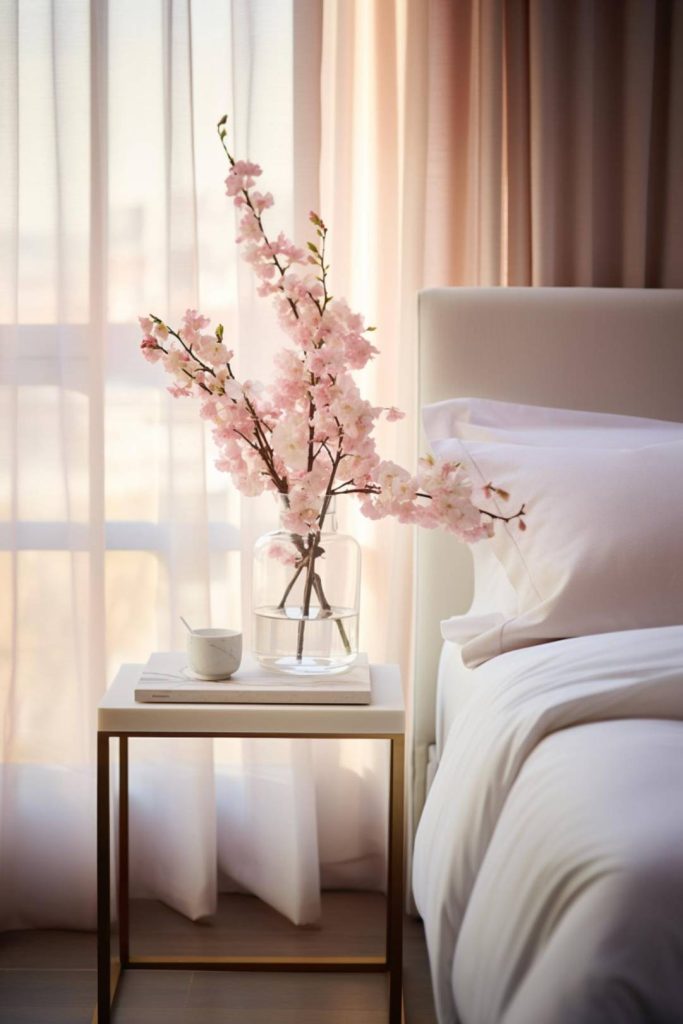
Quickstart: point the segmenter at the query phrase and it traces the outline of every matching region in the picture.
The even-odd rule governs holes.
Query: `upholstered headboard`
[[[548,406],[612,412],[683,421],[683,290],[658,290],[557,288],[453,288],[422,291],[418,300],[419,342],[419,406],[456,396],[476,396]],[[471,556],[467,547],[438,532],[419,531],[416,570],[416,653],[413,708],[413,772],[412,827],[416,828],[425,798],[428,748],[435,741],[435,693],[440,646],[440,620],[470,606],[472,582]],[[421,431],[420,449],[427,447]]]

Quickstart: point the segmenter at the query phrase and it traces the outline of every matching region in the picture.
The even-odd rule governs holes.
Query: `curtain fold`
[[[619,4],[557,0],[408,0],[408,17],[419,31],[409,33],[407,75],[426,77],[424,102],[415,111],[406,105],[406,161],[422,160],[426,176],[425,258],[421,277],[424,284],[679,287],[683,284],[682,104],[683,7],[672,0],[626,0]]]
[[[3,601],[0,760],[0,898],[3,922],[56,925],[67,918],[82,927],[91,922],[94,905],[94,798],[87,761],[94,744],[84,726],[97,703],[88,677],[101,671],[104,653],[86,638],[99,636],[101,625],[101,555],[99,551],[101,464],[90,486],[91,443],[99,428],[97,408],[92,415],[82,394],[85,381],[101,393],[100,365],[82,352],[83,330],[75,326],[89,318],[89,168],[93,141],[89,127],[89,63],[69,61],[63,44],[71,38],[87,55],[91,29],[88,9],[45,4],[36,22],[25,4],[5,3],[1,27],[0,173],[3,193],[0,322],[2,432],[2,518],[0,555]],[[35,326],[30,339],[25,326],[31,320]],[[27,106],[34,116],[26,123]]]

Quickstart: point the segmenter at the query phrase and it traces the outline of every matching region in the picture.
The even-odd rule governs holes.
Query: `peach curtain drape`
[[[418,90],[423,100],[406,120],[406,163],[419,162],[425,199],[424,281],[445,284],[681,287],[683,277],[683,4],[670,0],[456,0],[408,2],[407,90]]]

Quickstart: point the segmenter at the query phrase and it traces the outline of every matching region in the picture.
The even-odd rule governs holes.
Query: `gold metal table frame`
[[[404,735],[396,733],[351,734],[270,732],[266,733],[217,732],[212,734],[192,732],[98,731],[97,746],[97,915],[98,927],[97,960],[98,998],[92,1024],[111,1024],[118,983],[124,969],[316,972],[383,972],[389,975],[389,1024],[402,1024],[402,1004],[404,825]],[[132,956],[130,952],[129,897],[129,811],[128,788],[128,739],[146,737],[230,738],[355,739],[386,740],[390,741],[390,765],[386,934],[384,956],[348,957],[341,956],[311,957],[284,956],[278,957],[173,957],[161,958]],[[111,922],[110,741],[113,737],[119,739],[119,769],[118,872],[117,901],[119,941],[118,958],[112,955]]]

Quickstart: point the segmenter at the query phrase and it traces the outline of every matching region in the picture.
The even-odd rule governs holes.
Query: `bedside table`
[[[404,752],[405,716],[399,669],[394,665],[371,666],[372,701],[369,705],[137,704],[133,693],[144,666],[124,664],[98,706],[97,767],[97,810],[98,1002],[93,1021],[99,1024],[111,1024],[114,998],[122,969],[167,969],[243,971],[386,972],[389,977],[389,1024],[400,1024],[402,1012],[404,798]],[[130,954],[129,931],[128,792],[128,741],[129,737],[334,738],[363,738],[390,741],[390,764],[386,947],[384,957],[214,957],[206,959],[136,957]],[[111,935],[110,739],[118,738],[119,767],[118,891],[119,957],[112,958]]]

